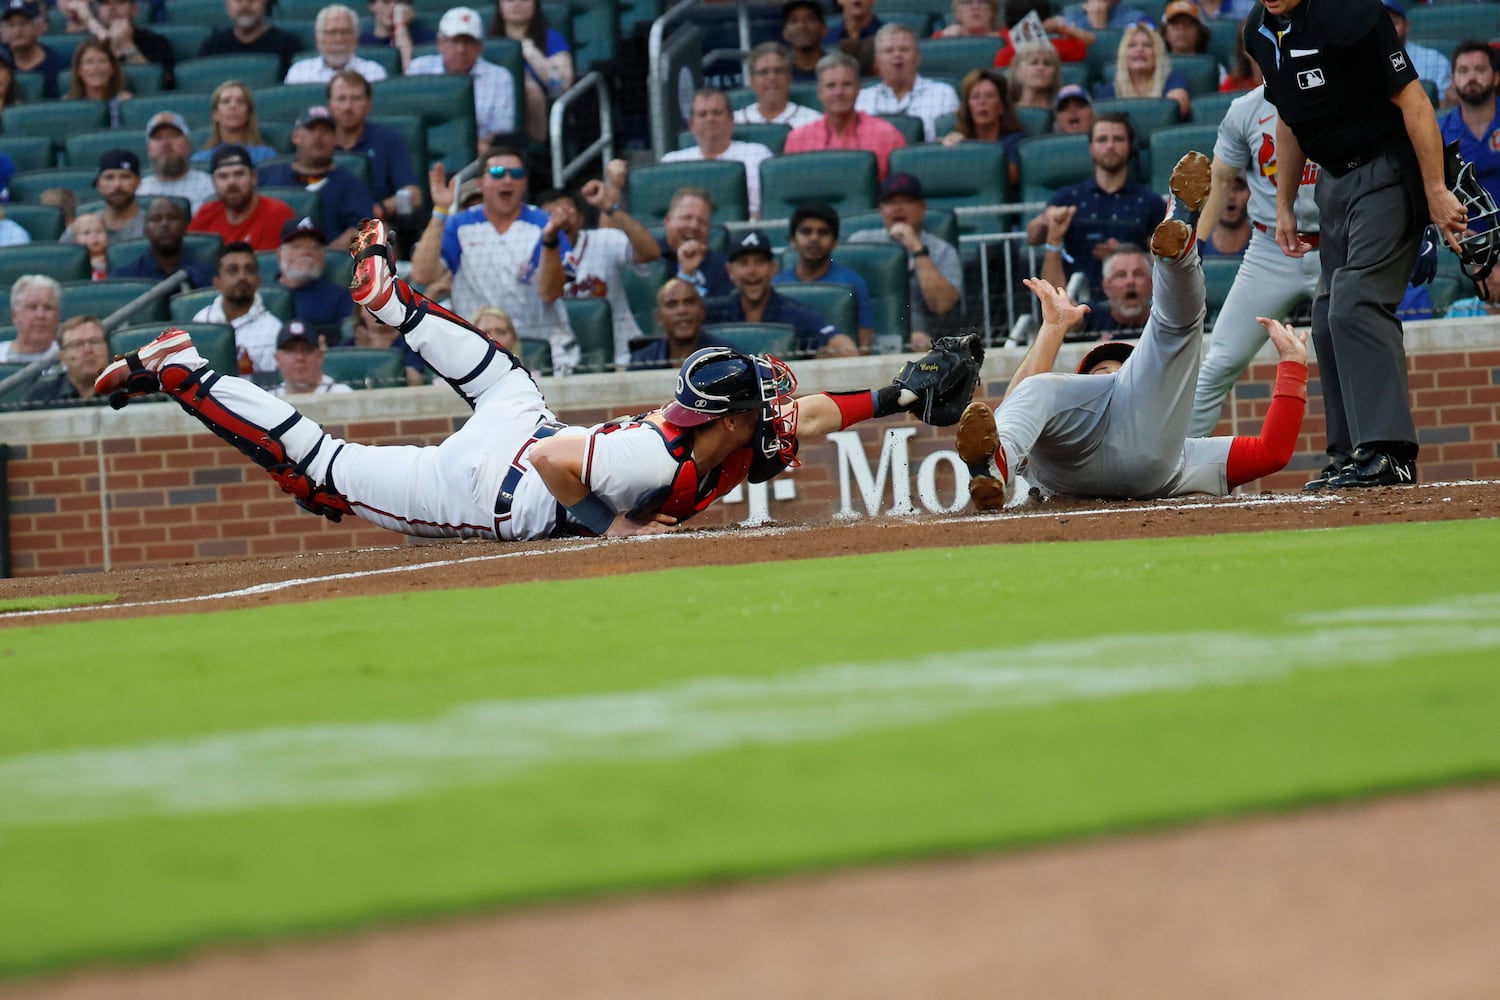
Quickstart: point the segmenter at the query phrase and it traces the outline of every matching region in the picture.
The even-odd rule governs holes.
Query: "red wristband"
[[[874,393],[868,389],[849,392],[831,392],[825,393],[839,408],[841,415],[840,430],[845,429],[855,423],[870,419],[875,415],[875,400]]]

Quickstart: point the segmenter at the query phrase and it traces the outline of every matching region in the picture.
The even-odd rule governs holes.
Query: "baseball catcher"
[[[519,540],[576,535],[627,535],[684,522],[744,481],[762,482],[798,465],[799,443],[869,419],[908,411],[934,423],[952,423],[972,396],[983,352],[977,337],[946,339],[880,389],[822,393],[795,399],[796,377],[782,360],[719,347],[700,349],[682,363],[673,400],[647,413],[581,428],[559,423],[520,360],[459,317],[419,294],[395,276],[386,226],[367,219],[350,247],[356,263],[350,286],[354,301],[405,335],[410,346],[473,407],[474,413],[461,429],[436,446],[369,446],[336,438],[281,399],[236,376],[213,371],[183,330],[171,329],[105,368],[95,385],[118,408],[143,393],[164,391],[204,425],[257,463],[305,509],[337,521],[348,513],[410,536]]]
[[[1011,494],[1018,473],[1049,493],[1115,499],[1150,499],[1196,493],[1224,495],[1237,486],[1284,468],[1292,455],[1305,411],[1307,374],[1305,338],[1274,319],[1258,318],[1280,355],[1273,399],[1259,437],[1187,438],[1206,310],[1204,281],[1192,221],[1210,192],[1210,162],[1201,153],[1188,153],[1172,173],[1168,215],[1149,241],[1154,261],[1152,313],[1137,346],[1119,342],[1101,344],[1086,355],[1076,374],[1051,373],[1064,334],[1089,307],[1072,304],[1065,291],[1033,277],[1025,282],[1041,303],[1044,323],[997,409],[977,400],[967,406],[957,427],[957,449],[970,470],[970,497],[980,509],[999,509]]]

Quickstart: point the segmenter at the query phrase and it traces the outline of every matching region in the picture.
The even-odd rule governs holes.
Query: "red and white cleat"
[[[390,242],[390,234],[385,224],[379,219],[365,219],[348,247],[355,264],[349,286],[354,303],[367,308],[378,319],[391,326],[401,327],[413,312],[412,293],[396,275],[395,257]]]
[[[995,422],[993,410],[983,401],[975,401],[967,405],[957,425],[956,446],[960,457],[970,472],[969,492],[975,507],[981,510],[999,510],[1003,508],[1012,490],[1008,469],[1008,462]]]
[[[208,363],[197,352],[187,331],[171,327],[142,347],[117,358],[98,375],[95,381],[95,392],[110,397],[110,404],[116,408],[124,406],[131,398],[160,390],[159,371],[170,361],[195,369]]]

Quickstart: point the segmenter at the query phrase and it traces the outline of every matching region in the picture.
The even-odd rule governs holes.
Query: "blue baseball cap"
[[[1390,11],[1404,19],[1407,19],[1407,13],[1405,7],[1397,0],[1382,0],[1383,5]]]

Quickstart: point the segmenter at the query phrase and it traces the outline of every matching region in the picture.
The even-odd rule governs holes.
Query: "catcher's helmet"
[[[1091,349],[1082,359],[1077,369],[1077,374],[1087,374],[1095,366],[1106,361],[1117,361],[1123,364],[1130,356],[1134,349],[1134,343],[1127,341],[1109,341],[1100,344]]]
[[[1456,140],[1445,148],[1445,172],[1448,185],[1467,212],[1469,234],[1458,236],[1460,267],[1469,278],[1482,285],[1500,261],[1500,211],[1492,195],[1479,181],[1474,172],[1473,164],[1463,160],[1459,152],[1459,144]]]
[[[776,357],[744,354],[727,347],[711,347],[697,350],[685,360],[680,369],[674,399],[665,406],[663,412],[667,420],[681,427],[696,426],[730,414],[759,410],[761,419],[752,446],[759,459],[780,464],[776,470],[796,466],[796,409],[790,398],[796,387],[796,378],[785,363]]]

